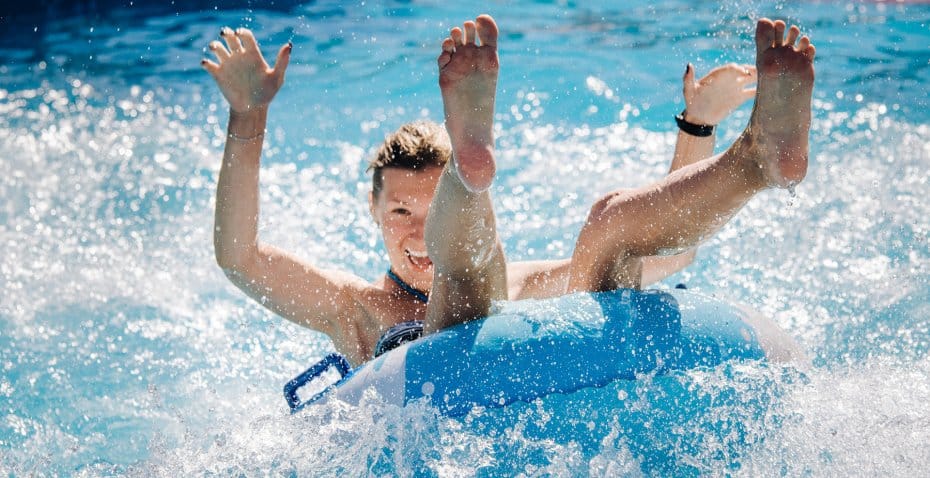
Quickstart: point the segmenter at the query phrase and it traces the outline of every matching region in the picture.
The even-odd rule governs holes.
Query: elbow
[[[228,258],[217,255],[216,259],[216,263],[225,274],[226,274],[228,278],[231,274],[235,274],[237,270],[241,270],[240,264],[235,261]]]
[[[241,289],[249,282],[248,278],[252,269],[249,265],[249,263],[243,260],[235,260],[228,258],[220,258],[218,255],[217,260],[217,264],[220,268],[228,280]]]
[[[253,262],[254,255],[249,253],[248,248],[236,247],[230,247],[215,240],[214,246],[215,258],[217,264],[224,272],[228,277],[233,278],[234,275],[238,275],[247,269]]]

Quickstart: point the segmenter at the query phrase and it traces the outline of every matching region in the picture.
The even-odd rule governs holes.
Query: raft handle
[[[295,413],[307,405],[318,400],[344,379],[349,373],[351,369],[347,360],[341,355],[337,353],[332,353],[302,373],[285,384],[283,391],[286,400],[291,410],[291,413]],[[301,402],[297,394],[298,390],[320,376],[331,367],[335,367],[340,374],[340,380],[333,384],[306,400]]]

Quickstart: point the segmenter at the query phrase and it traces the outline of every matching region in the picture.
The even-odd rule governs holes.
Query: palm
[[[687,110],[691,119],[702,124],[716,125],[747,100],[753,97],[756,89],[749,87],[756,82],[756,70],[752,66],[731,64],[716,68],[699,80],[695,81],[689,72],[685,79],[684,93]]]
[[[204,65],[216,81],[222,93],[234,111],[243,112],[267,106],[283,84],[285,70],[289,59],[290,45],[283,47],[279,53],[275,68],[271,68],[265,60],[251,32],[240,28],[236,33],[224,29],[225,46],[218,42],[212,42],[210,46],[219,61],[218,63],[205,61]]]

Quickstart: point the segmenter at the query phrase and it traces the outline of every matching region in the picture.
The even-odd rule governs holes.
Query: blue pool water
[[[280,2],[271,9],[240,1],[227,8],[91,2],[50,12],[24,4],[0,13],[0,406],[0,475],[109,475],[484,476],[745,474],[750,475],[924,474],[930,457],[930,188],[930,5],[889,3],[709,2],[679,0],[666,2],[458,2]],[[434,65],[438,42],[450,26],[485,11],[494,15],[502,29],[498,111],[500,175],[494,186],[501,235],[511,260],[567,257],[589,205],[603,192],[659,179],[668,166],[675,137],[671,117],[681,109],[680,76],[690,60],[701,74],[719,63],[752,61],[752,20],[762,16],[789,19],[810,34],[818,48],[810,176],[796,191],[762,193],[700,251],[696,264],[668,281],[751,304],[785,328],[811,355],[815,367],[802,375],[790,369],[740,364],[623,384],[496,410],[477,410],[461,421],[441,418],[425,405],[396,410],[371,400],[360,409],[336,404],[291,417],[278,390],[286,380],[333,349],[327,338],[274,317],[231,286],[212,261],[212,201],[226,123],[225,102],[198,63],[221,25],[252,27],[267,52],[291,39],[296,45],[285,85],[272,107],[262,180],[262,237],[321,264],[375,279],[388,265],[365,202],[369,185],[364,164],[383,135],[414,118],[442,119]],[[721,146],[735,138],[749,116],[747,106],[722,125]]]

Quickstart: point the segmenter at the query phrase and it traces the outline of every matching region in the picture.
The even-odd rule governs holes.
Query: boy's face
[[[424,237],[425,222],[430,204],[443,169],[437,166],[417,170],[411,170],[395,168],[384,168],[382,172],[383,184],[378,197],[370,196],[370,209],[375,221],[379,224],[392,268],[397,275],[406,282],[417,289],[424,291],[430,291],[433,275],[433,265],[428,257]]]

